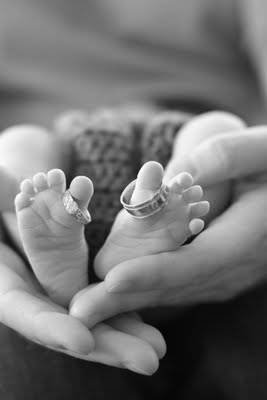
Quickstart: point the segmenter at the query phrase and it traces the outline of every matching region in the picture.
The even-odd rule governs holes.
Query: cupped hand
[[[73,299],[70,314],[78,318],[89,326],[93,326],[100,321],[126,311],[164,305],[185,305],[197,303],[223,301],[231,298],[265,280],[267,276],[266,268],[267,248],[267,176],[267,127],[246,128],[239,132],[219,134],[197,146],[190,156],[183,159],[173,160],[173,174],[186,170],[194,176],[195,182],[201,184],[204,188],[229,180],[233,181],[232,203],[224,212],[210,223],[206,230],[188,245],[184,246],[176,251],[143,257],[122,263],[111,270],[104,281],[93,287],[89,287]]]
[[[0,271],[1,275],[0,288],[0,321],[11,328],[33,341],[57,351],[63,352],[73,357],[128,369],[143,374],[151,375],[157,370],[160,358],[164,356],[166,350],[164,339],[158,330],[142,322],[136,314],[125,314],[96,325],[91,331],[80,321],[69,315],[67,310],[52,302],[44,293],[33,276],[16,253],[4,244],[0,242],[0,254],[1,258]],[[11,269],[8,265],[12,265]]]

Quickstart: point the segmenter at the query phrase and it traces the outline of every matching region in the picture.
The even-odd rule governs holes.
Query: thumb
[[[257,241],[253,226],[259,226],[260,220],[255,220],[254,203],[249,211],[245,199],[227,209],[222,216],[218,218],[189,245],[183,246],[176,251],[138,258],[119,264],[108,273],[105,279],[106,289],[111,293],[141,292],[162,291],[168,298],[168,293],[175,289],[176,297],[181,297],[182,303],[192,302],[195,297],[208,293],[210,288],[226,287],[224,280],[230,270],[232,283],[234,271],[239,269],[232,266],[243,265],[250,252],[252,244]],[[244,219],[244,208],[248,213]],[[222,295],[220,290],[213,291]],[[242,238],[239,237],[242,231]],[[258,207],[262,207],[261,202]],[[235,285],[237,281],[233,280]]]
[[[225,180],[244,177],[253,174],[262,172],[266,170],[267,146],[267,127],[263,126],[243,129],[239,132],[230,132],[219,134],[215,137],[207,140],[199,145],[188,155],[171,161],[167,173],[170,174],[176,174],[183,171],[187,171],[193,176],[195,183],[205,186],[221,182]]]

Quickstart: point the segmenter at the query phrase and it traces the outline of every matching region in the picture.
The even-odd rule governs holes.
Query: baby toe
[[[15,205],[16,211],[19,211],[29,206],[31,202],[31,198],[32,196],[30,194],[21,192],[15,198]]]
[[[51,169],[47,174],[47,178],[48,184],[50,187],[52,189],[60,193],[63,193],[66,189],[66,179],[65,175],[63,171],[59,169]]]
[[[45,173],[41,172],[40,172],[35,175],[34,176],[32,180],[35,187],[38,192],[43,191],[47,189],[48,189],[47,177]]]
[[[77,202],[79,207],[83,210],[87,209],[89,203],[94,191],[93,184],[91,180],[88,177],[84,176],[78,176],[73,179],[70,185],[69,189],[71,194],[75,199]]]
[[[208,214],[210,207],[210,205],[208,201],[201,201],[203,202],[196,203],[191,205],[190,210],[190,218],[197,218],[205,216],[207,214]]]
[[[157,162],[151,161],[143,165],[138,174],[134,191],[131,198],[131,204],[136,204],[141,203],[150,199],[161,186],[164,172],[162,165]]]
[[[204,221],[196,218],[197,219],[192,219],[189,224],[189,229],[192,234],[195,235],[199,233],[203,230],[204,226]]]
[[[171,193],[180,194],[180,195],[182,194],[184,190],[182,186],[178,184],[175,180],[172,179],[168,184],[169,190],[170,188]]]
[[[191,188],[184,190],[182,194],[183,200],[187,202],[188,203],[194,203],[199,201],[202,199],[203,193],[202,187],[198,185],[197,185],[190,187]]]
[[[29,194],[27,195],[34,196],[35,194],[35,189],[33,183],[30,179],[25,179],[21,182],[20,186],[20,190],[25,194]]]
[[[187,172],[183,172],[179,174],[173,179],[184,189],[184,190],[189,188],[193,185],[194,181],[192,175]]]

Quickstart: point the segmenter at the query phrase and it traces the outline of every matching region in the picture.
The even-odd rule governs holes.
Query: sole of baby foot
[[[32,180],[26,179],[21,184],[21,192],[16,196],[15,203],[18,225],[23,247],[36,276],[46,291],[53,300],[62,305],[67,306],[74,294],[88,284],[87,272],[88,264],[88,248],[84,236],[84,226],[74,216],[68,213],[63,203],[63,194],[66,189],[66,179],[62,170],[54,169],[45,174],[37,173]],[[85,213],[93,193],[93,185],[89,178],[82,176],[78,176],[71,182],[69,191],[81,210]]]
[[[208,213],[209,209],[209,203],[201,200],[203,193],[201,187],[193,184],[193,179],[191,175],[187,173],[181,173],[171,180],[168,184],[171,194],[170,198],[165,206],[158,212],[146,218],[138,219],[129,214],[126,210],[122,210],[115,221],[111,232],[107,240],[95,259],[95,270],[98,276],[103,279],[112,267],[124,261],[134,258],[142,256],[177,250],[192,234],[197,234],[203,229],[204,223],[200,218]],[[131,204],[139,204],[151,198],[155,192],[161,187],[164,172],[161,164],[154,162],[148,162],[140,169],[137,179],[134,191],[131,198]]]

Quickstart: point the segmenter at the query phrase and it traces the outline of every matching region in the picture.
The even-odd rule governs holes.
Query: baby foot
[[[199,217],[206,215],[209,209],[209,203],[205,201],[200,201],[202,197],[202,190],[200,186],[193,186],[193,179],[191,175],[187,173],[181,173],[168,183],[171,192],[171,196],[167,204],[160,211],[153,215],[143,219],[138,219],[131,216],[126,210],[122,210],[115,221],[111,232],[107,240],[95,259],[95,268],[97,275],[103,279],[112,267],[122,262],[132,258],[176,250],[193,234],[197,234],[203,229],[204,223]],[[164,172],[162,166],[156,162],[148,162],[140,169],[137,179],[135,187],[131,200],[131,204],[138,204],[150,199],[161,186]]]
[[[51,298],[58,303],[67,306],[74,294],[88,284],[87,272],[88,264],[88,250],[84,235],[84,225],[77,221],[75,217],[67,212],[63,204],[63,194],[66,188],[66,180],[63,171],[55,169],[45,173],[37,173],[32,180],[26,179],[21,183],[21,192],[16,196],[15,204],[19,230],[26,255],[38,279]],[[86,210],[93,193],[93,185],[89,178],[82,176],[78,176],[71,182],[69,190],[83,212]]]

